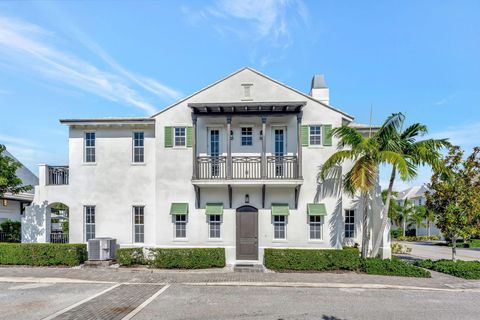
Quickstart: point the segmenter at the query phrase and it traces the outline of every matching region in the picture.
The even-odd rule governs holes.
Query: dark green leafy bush
[[[143,249],[144,248],[121,248],[116,251],[117,259],[118,263],[123,266],[142,265],[146,264],[146,260],[144,256]]]
[[[393,229],[390,231],[391,237],[395,239],[396,238],[403,236],[403,229],[401,228],[396,228],[398,229]]]
[[[342,270],[357,270],[360,265],[359,251],[355,248],[344,248],[343,250],[327,249],[312,250],[306,249],[265,249],[264,254],[264,263],[267,268],[275,270],[294,270],[317,271]]]
[[[4,233],[4,237],[5,237],[4,241],[7,242],[20,242],[21,240],[21,222],[17,221],[13,221],[8,219],[0,224],[0,231]]]
[[[466,279],[480,279],[480,261],[463,261],[441,260],[436,261],[428,260],[414,262],[417,266],[433,270],[439,272]]]
[[[362,260],[362,269],[365,273],[369,274],[378,275],[397,276],[410,277],[415,277],[430,278],[431,276],[429,272],[421,268],[415,266],[410,263],[404,261],[394,257],[390,259],[369,258]]]
[[[225,252],[224,248],[151,248],[149,254],[149,258],[148,262],[149,266],[159,268],[172,268],[195,269],[219,267],[225,267]]]
[[[44,266],[58,265],[75,266],[84,262],[87,258],[87,248],[85,244],[62,244],[40,243],[0,243],[0,264],[7,265],[21,265]]]

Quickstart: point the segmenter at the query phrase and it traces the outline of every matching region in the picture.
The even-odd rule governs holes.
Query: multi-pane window
[[[174,146],[178,147],[182,147],[186,146],[186,128],[184,127],[175,127],[174,130]]]
[[[274,239],[286,239],[286,216],[273,216],[274,234]]]
[[[134,242],[137,243],[143,243],[144,241],[144,207],[142,206],[134,206],[133,209],[134,234]]]
[[[321,126],[317,125],[315,126],[311,126],[309,127],[310,132],[309,133],[310,141],[310,145],[320,145],[322,144],[321,135]]]
[[[318,240],[322,239],[322,233],[323,217],[321,216],[309,216],[310,234],[310,239],[314,240]]]
[[[186,238],[186,231],[187,215],[176,215],[174,216],[175,222],[175,238]]]
[[[143,163],[144,161],[144,132],[134,132],[133,135],[133,162],[138,163]]]
[[[84,206],[85,218],[85,236],[86,242],[87,240],[95,238],[95,206]]]
[[[345,238],[354,238],[355,236],[355,211],[353,210],[345,210]]]
[[[220,237],[221,215],[209,215],[209,238],[220,238]]]
[[[95,162],[95,132],[85,132],[84,139],[84,145],[85,151],[84,149],[85,158],[85,162]]]
[[[253,128],[251,127],[242,127],[241,130],[241,145],[244,146],[252,146],[253,142]]]

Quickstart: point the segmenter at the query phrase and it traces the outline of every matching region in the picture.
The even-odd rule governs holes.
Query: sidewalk
[[[408,247],[412,248],[412,252],[408,255],[413,258],[422,259],[430,259],[434,260],[445,259],[451,259],[452,255],[452,251],[451,247],[446,246],[442,246],[438,244],[439,242],[432,241],[416,242],[407,242],[393,241]],[[468,260],[466,261],[480,260],[480,250],[476,249],[462,248],[457,248],[457,259],[460,260]]]
[[[145,283],[215,285],[259,285],[284,286],[327,287],[332,286],[367,287],[367,285],[389,287],[410,287],[440,289],[480,289],[480,281],[471,281],[431,271],[432,278],[413,278],[369,275],[351,272],[335,273],[235,273],[225,269],[186,271],[179,271],[152,269],[138,269],[118,268],[96,269],[84,268],[80,269],[41,267],[0,267],[0,282],[9,282],[26,278],[40,279],[45,278],[54,278],[59,281],[80,280],[94,282],[134,283]]]

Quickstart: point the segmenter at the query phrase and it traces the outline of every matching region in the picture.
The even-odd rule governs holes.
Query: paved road
[[[412,248],[411,256],[415,258],[439,260],[440,259],[451,259],[452,255],[452,251],[450,247],[437,245],[436,242],[397,242],[408,247]],[[457,259],[462,260],[480,260],[480,249],[475,249],[457,248]]]
[[[155,286],[151,284],[135,284],[135,294],[131,297],[137,297],[135,307],[139,304],[138,296],[145,293],[142,302],[151,296],[149,303],[139,309],[131,317],[136,320],[155,319],[277,319],[300,319],[331,320],[347,319],[352,320],[370,319],[434,319],[438,320],[463,319],[477,319],[480,312],[480,305],[476,303],[480,295],[479,291],[450,291],[445,289],[429,290],[408,290],[341,288],[293,288],[262,286],[226,286],[194,284],[190,285],[178,284]],[[121,319],[126,315],[131,313],[134,308],[129,306],[124,293],[116,300],[114,291],[128,285],[102,283],[98,284],[72,283],[32,283],[0,283],[0,319],[9,319],[22,320],[39,319],[57,313],[58,319]],[[90,297],[94,299],[79,304]],[[65,310],[70,305],[76,306],[77,307]],[[96,308],[102,305],[102,310]]]

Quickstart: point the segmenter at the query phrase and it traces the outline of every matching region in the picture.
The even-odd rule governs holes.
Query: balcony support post
[[[266,133],[266,125],[267,117],[263,115],[261,119],[262,123],[262,145],[261,164],[261,178],[266,180],[267,176],[267,169],[266,171],[267,166],[266,159],[266,140],[267,142]]]
[[[231,210],[232,206],[232,197],[233,193],[232,186],[230,184],[227,186],[228,190],[229,203],[229,207]]]
[[[301,130],[302,112],[297,113],[297,169],[298,179],[302,179],[302,143]]]
[[[226,169],[227,167],[227,179],[231,179],[232,177],[232,163],[231,144],[232,136],[231,132],[231,128],[232,116],[228,115],[230,116],[227,116],[227,162]]]
[[[196,143],[197,139],[197,116],[196,114],[192,114],[192,127],[193,125],[192,132],[193,130],[192,139],[192,154],[193,166],[192,179],[197,179],[197,147]]]

